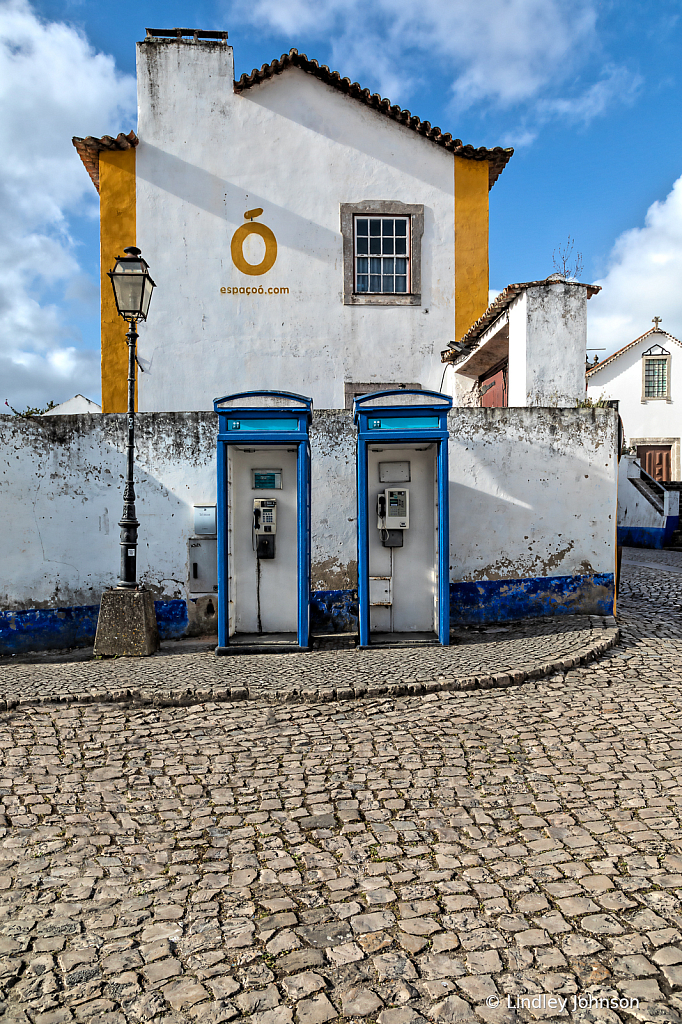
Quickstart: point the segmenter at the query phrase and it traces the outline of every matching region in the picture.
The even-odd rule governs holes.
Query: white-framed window
[[[642,401],[657,400],[670,400],[670,353],[659,345],[654,345],[642,355]]]
[[[421,245],[424,228],[424,206],[420,204],[408,204],[393,200],[365,200],[355,203],[340,203],[341,232],[343,239],[343,302],[347,305],[421,305]]]
[[[378,217],[354,215],[355,293],[360,293],[407,295],[410,291],[410,217]]]

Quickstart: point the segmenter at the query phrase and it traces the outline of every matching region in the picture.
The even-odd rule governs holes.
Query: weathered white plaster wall
[[[381,382],[415,381],[437,389],[443,372],[438,354],[454,333],[454,163],[452,154],[295,68],[239,95],[233,91],[232,49],[223,45],[141,44],[138,49],[139,145],[136,151],[137,197],[137,239],[157,281],[148,323],[140,329],[139,356],[145,372],[138,377],[140,410],[207,410],[216,395],[256,388],[266,379],[269,387],[311,395],[318,408],[344,408],[344,381]],[[340,204],[364,200],[393,200],[424,205],[421,306],[344,306]],[[257,220],[274,231],[279,249],[274,267],[262,276],[245,275],[233,264],[229,243],[246,210],[263,208]],[[251,235],[243,251],[251,263],[259,262],[264,251],[262,239]],[[250,295],[221,293],[238,287],[265,291]],[[287,288],[288,294],[267,294],[270,288]]]
[[[438,390],[452,397],[454,407],[476,408],[480,407],[480,386],[477,380],[462,376],[456,372],[453,364],[445,364],[446,373],[442,377],[442,386]]]
[[[613,572],[616,504],[616,417],[611,409],[456,409],[449,416],[450,442],[451,580],[494,580]],[[97,604],[102,590],[116,583],[119,560],[119,519],[124,468],[125,415],[84,415],[34,418],[0,417],[0,520],[9,526],[0,561],[1,574],[0,609],[50,608]],[[211,413],[149,413],[138,415],[136,479],[138,517],[140,521],[139,571],[141,579],[161,598],[186,598],[189,575],[187,540],[193,535],[192,505],[216,502],[216,417]],[[315,590],[349,589],[356,585],[356,534],[355,433],[350,412],[316,411],[311,430],[312,470],[312,581]],[[191,614],[199,614],[203,606],[198,601]]]
[[[585,395],[585,354],[587,334],[586,309],[587,291],[584,287],[558,282],[525,289],[509,306],[509,363],[508,406],[513,407],[537,406],[542,407],[572,407]]]
[[[682,401],[682,352],[679,344],[664,332],[652,332],[637,345],[614,360],[601,367],[588,378],[587,395],[596,401],[600,398],[619,400],[619,413],[623,421],[627,445],[632,443],[632,439],[650,439],[653,444],[658,440],[677,443],[677,452],[673,451],[672,467],[672,479],[682,479],[679,462],[679,440],[682,433],[681,407]],[[642,400],[642,354],[658,344],[670,353],[670,400],[660,399]]]
[[[32,418],[1,417],[2,437],[0,464],[0,519],[12,525],[12,544],[5,544],[1,559],[0,607],[6,609],[63,607],[98,604],[103,589],[116,584],[120,562],[119,531],[124,473],[126,417],[122,415],[81,415]],[[138,552],[138,577],[161,598],[185,598],[189,574],[187,541],[193,534],[193,504],[216,504],[216,419],[212,413],[204,416],[157,414],[137,417],[135,482],[140,533]]]
[[[356,434],[350,411],[321,410],[314,412],[310,438],[311,448],[311,521],[314,525],[311,541],[311,584],[313,590],[341,590],[355,588],[357,584],[357,567]]]
[[[449,415],[450,445],[450,531],[452,580],[496,580],[614,572],[617,490],[616,413],[607,409],[499,409],[453,409]]]

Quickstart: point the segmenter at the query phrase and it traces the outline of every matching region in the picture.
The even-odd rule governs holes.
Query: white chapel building
[[[662,482],[682,480],[680,441],[682,434],[682,342],[659,326],[660,317],[654,319],[655,326],[599,363],[587,369],[587,396],[596,401],[600,398],[618,400],[625,433],[626,445],[635,448],[641,467],[655,479]]]

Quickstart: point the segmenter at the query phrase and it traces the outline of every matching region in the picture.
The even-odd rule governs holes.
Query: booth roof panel
[[[423,407],[428,406],[436,408],[451,408],[452,400],[450,396],[435,392],[421,390],[417,391],[401,390],[379,392],[355,398],[355,404],[357,411],[364,411],[375,408],[402,407]]]
[[[302,411],[312,409],[312,399],[293,393],[265,391],[253,391],[229,395],[214,399],[214,409],[217,411],[235,409],[261,409],[265,408],[282,409],[296,408]]]

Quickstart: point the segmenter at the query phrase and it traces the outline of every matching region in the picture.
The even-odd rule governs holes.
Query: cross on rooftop
[[[655,330],[657,330],[662,318],[661,318],[657,316],[652,319],[652,321],[655,325]]]

